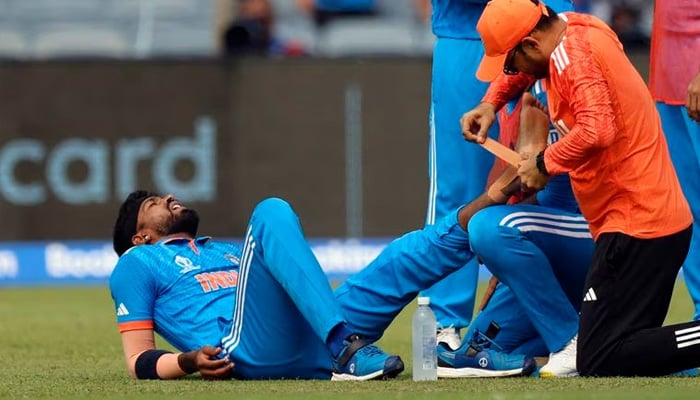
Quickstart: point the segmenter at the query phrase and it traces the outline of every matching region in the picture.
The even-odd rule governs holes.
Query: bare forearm
[[[168,354],[164,355],[158,360],[157,367],[157,372],[160,379],[175,379],[180,378],[188,374],[179,366],[178,358],[183,355],[188,353],[179,353],[177,354]],[[195,352],[189,352],[192,353],[197,353]]]
[[[471,217],[479,211],[487,207],[500,204],[504,204],[509,198],[520,190],[520,181],[515,170],[509,168],[491,185],[487,191],[471,202],[463,207],[459,212],[458,217],[460,225],[466,230]]]
[[[156,348],[154,333],[152,329],[142,329],[122,332],[122,343],[128,370],[131,376],[136,379],[176,379],[195,372],[201,372],[202,376],[209,375],[217,377],[229,374],[233,364],[226,358],[217,359],[221,349],[205,345],[202,349],[181,353],[174,353]]]
[[[159,356],[155,362],[155,372],[158,379],[176,379],[197,371],[196,366],[187,368],[188,365],[194,365],[191,363],[184,365],[181,360],[189,358],[194,359],[196,355],[196,351],[185,353],[166,353]],[[133,378],[140,379],[155,379],[156,377],[148,373],[149,368],[144,367],[151,363],[146,363],[142,358],[139,365],[139,359],[144,354],[143,353],[129,357],[128,364],[129,372]]]
[[[485,193],[466,205],[459,211],[458,215],[459,223],[462,228],[466,230],[471,217],[479,211],[485,208],[493,205],[498,204]]]

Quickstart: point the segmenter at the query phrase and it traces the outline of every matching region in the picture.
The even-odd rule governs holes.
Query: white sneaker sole
[[[359,376],[348,374],[340,374],[333,372],[331,379],[333,381],[363,381],[370,380],[374,379],[383,375],[383,371],[379,370],[367,375]]]
[[[454,368],[438,367],[437,372],[438,378],[473,378],[496,377],[505,377],[518,376],[522,374],[522,368],[507,370],[488,370],[473,368]]]

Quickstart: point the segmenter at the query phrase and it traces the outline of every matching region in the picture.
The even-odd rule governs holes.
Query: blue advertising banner
[[[0,242],[0,286],[70,285],[102,285],[107,284],[109,276],[117,260],[110,241],[93,241],[68,241]],[[330,280],[340,280],[366,266],[389,243],[389,239],[310,239],[309,243]],[[231,239],[235,243],[242,245],[242,239]]]

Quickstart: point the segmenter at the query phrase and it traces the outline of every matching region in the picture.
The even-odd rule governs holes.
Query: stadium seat
[[[415,53],[415,49],[413,37],[413,23],[404,21],[374,17],[330,21],[320,32],[317,49],[317,55],[332,57],[355,56],[400,55],[411,55]]]
[[[184,53],[182,55],[210,55],[215,53],[215,40],[213,32],[213,5],[211,1],[193,0],[0,0],[0,31],[5,31],[17,25],[21,37],[25,39],[26,47],[30,48],[23,53],[42,58],[95,56],[100,57],[148,57],[155,48],[160,54]],[[0,56],[18,52],[21,45],[15,36],[8,36],[7,43],[1,43]]]
[[[0,31],[0,58],[18,58],[27,56],[29,51],[26,40],[20,32],[7,30],[8,31]]]
[[[34,44],[34,55],[39,58],[74,57],[123,57],[128,55],[130,49],[126,40],[118,32],[98,27],[85,27],[70,25],[59,29],[47,30],[39,34]]]
[[[203,2],[204,1],[181,0],[151,0],[156,14],[157,18],[174,18],[195,17],[202,12],[212,8],[211,1]]]
[[[413,1],[389,0],[376,0],[376,8],[383,17],[388,18],[394,18],[403,20],[409,22],[418,20],[417,19],[416,9]]]
[[[297,6],[295,0],[270,0],[277,23],[283,23],[284,20],[289,19],[303,18],[306,16]]]
[[[425,24],[417,23],[414,27],[413,35],[415,50],[416,55],[432,55],[434,45],[436,38],[432,32],[430,24]]]
[[[134,20],[138,18],[142,2],[141,0],[127,0],[113,1],[111,0],[106,2],[103,8],[106,17],[116,20],[127,19]]]
[[[99,14],[102,6],[101,1],[67,0],[6,0],[2,12],[7,14],[16,21],[18,19],[28,21],[59,22],[67,18],[76,19],[80,19],[93,16]]]
[[[411,31],[411,35],[414,47],[413,51],[415,55],[431,55],[432,53],[435,38],[431,30],[430,21],[423,21],[419,18],[416,8],[413,3],[413,1],[409,2],[393,0],[376,0],[376,4],[379,11],[384,18],[396,19],[401,20],[408,24],[412,24]]]
[[[288,20],[278,20],[273,29],[273,36],[286,42],[289,41],[301,43],[309,53],[314,54],[315,52],[317,41],[317,34],[315,26],[310,20],[301,18],[296,18]]]
[[[209,24],[196,26],[179,23],[163,23],[156,22],[153,34],[153,40],[149,55],[158,56],[204,56],[216,54],[214,33]]]
[[[213,8],[209,1],[187,0],[101,0],[103,3],[104,14],[111,18],[138,18],[143,9],[151,9],[157,18],[176,18],[195,17]]]

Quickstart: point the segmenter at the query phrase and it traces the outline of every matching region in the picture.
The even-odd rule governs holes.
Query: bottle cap
[[[417,297],[418,305],[429,305],[430,303],[430,298],[428,297]]]

